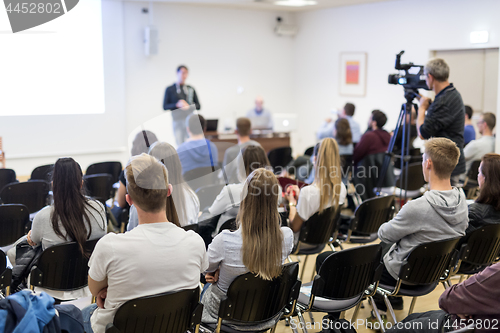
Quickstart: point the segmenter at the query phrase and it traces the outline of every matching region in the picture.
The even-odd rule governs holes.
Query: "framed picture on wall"
[[[351,52],[347,53],[341,53],[340,58],[340,95],[349,96],[365,96],[366,92],[366,78],[367,54],[363,52]]]

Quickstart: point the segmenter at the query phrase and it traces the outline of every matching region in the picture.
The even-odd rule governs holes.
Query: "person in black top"
[[[460,157],[457,165],[451,176],[451,185],[455,187],[458,183],[460,174],[464,174],[466,170],[465,159],[463,150],[464,144],[464,133],[465,111],[464,103],[460,94],[454,86],[448,81],[449,75],[449,67],[443,59],[433,59],[428,62],[424,68],[427,86],[435,92],[436,96],[432,104],[429,98],[422,96],[418,96],[420,104],[417,119],[417,130],[421,139],[428,139],[432,137],[444,137],[454,141],[460,151]]]
[[[195,109],[200,110],[201,106],[194,88],[185,84],[188,74],[188,68],[181,64],[177,69],[177,79],[175,83],[167,88],[165,92],[163,106],[163,110],[169,110],[172,112],[173,124],[173,128],[176,141],[178,145],[182,144],[188,137],[186,129],[186,120],[189,115],[192,114]]]

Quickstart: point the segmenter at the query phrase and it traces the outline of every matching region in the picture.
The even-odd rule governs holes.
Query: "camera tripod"
[[[381,193],[381,190],[388,170],[389,164],[394,155],[393,151],[396,139],[402,126],[400,169],[401,175],[405,178],[400,180],[401,189],[400,194],[400,202],[406,202],[407,197],[408,179],[408,173],[409,163],[411,159],[410,152],[410,127],[412,115],[411,109],[412,107],[414,98],[419,94],[415,89],[405,89],[405,95],[406,103],[402,104],[397,124],[385,155],[380,176],[378,180],[375,192],[378,197]],[[408,114],[409,116],[409,122],[406,121]]]

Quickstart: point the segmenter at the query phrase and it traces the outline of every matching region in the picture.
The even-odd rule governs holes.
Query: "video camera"
[[[395,69],[399,70],[404,71],[404,74],[390,74],[388,77],[388,84],[402,85],[407,93],[411,93],[415,95],[419,95],[417,89],[422,89],[429,90],[425,80],[424,69],[424,65],[415,65],[411,62],[407,64],[401,64],[401,57],[405,52],[404,50],[397,54],[396,57]]]

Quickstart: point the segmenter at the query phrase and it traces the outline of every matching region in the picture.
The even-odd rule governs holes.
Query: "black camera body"
[[[395,69],[399,70],[404,71],[404,74],[390,74],[388,77],[388,83],[396,85],[402,85],[406,92],[410,92],[418,95],[417,89],[421,89],[430,90],[425,81],[424,66],[422,65],[415,65],[412,63],[405,64],[401,64],[401,56],[405,53],[402,50],[396,57]]]

